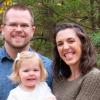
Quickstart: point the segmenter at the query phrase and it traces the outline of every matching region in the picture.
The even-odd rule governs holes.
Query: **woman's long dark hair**
[[[55,77],[59,77],[60,75],[65,77],[67,78],[71,75],[71,71],[69,67],[60,57],[57,49],[56,38],[58,32],[65,29],[69,29],[69,28],[74,30],[76,34],[79,38],[81,42],[82,46],[82,53],[80,61],[80,65],[79,67],[82,74],[84,75],[90,71],[93,67],[97,67],[96,60],[96,54],[95,49],[91,42],[89,38],[86,34],[82,27],[81,28],[78,24],[72,23],[64,23],[60,24],[57,24],[54,31],[54,42],[53,40],[54,44],[54,75]]]

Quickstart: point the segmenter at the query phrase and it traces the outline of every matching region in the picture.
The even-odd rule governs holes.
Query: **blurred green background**
[[[37,51],[43,54],[44,55],[48,56],[49,58],[53,59],[53,47],[52,43],[53,29],[56,24],[56,23],[61,22],[72,22],[80,24],[87,32],[96,48],[97,54],[97,62],[99,67],[100,65],[100,0],[0,0],[0,25],[2,22],[2,15],[4,11],[7,7],[16,3],[21,3],[26,5],[30,7],[32,10],[34,14],[35,20],[36,31],[34,36],[32,40],[31,39],[31,44],[32,48],[33,48]],[[4,45],[3,44],[3,40],[1,35],[0,42],[0,46]]]

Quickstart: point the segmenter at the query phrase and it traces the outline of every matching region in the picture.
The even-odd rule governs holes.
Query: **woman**
[[[58,24],[55,29],[54,38],[54,74],[53,91],[54,93],[57,98],[57,100],[100,100],[100,71],[95,67],[97,67],[96,60],[96,55],[95,50],[89,38],[84,31],[79,25],[72,23],[61,23],[63,24]]]

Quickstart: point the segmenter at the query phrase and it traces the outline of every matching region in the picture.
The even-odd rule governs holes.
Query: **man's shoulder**
[[[52,60],[51,59],[47,57],[42,54],[41,54],[38,52],[37,52],[31,48],[28,50],[36,53],[37,53],[43,61],[52,62]]]
[[[0,47],[0,53],[5,49]]]
[[[5,49],[4,48],[0,48],[0,57],[2,57],[5,53],[6,55]]]
[[[38,55],[40,56],[42,60],[51,62],[53,61],[49,58],[41,54]]]

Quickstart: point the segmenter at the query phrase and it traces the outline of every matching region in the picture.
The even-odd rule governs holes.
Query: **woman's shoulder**
[[[85,96],[85,98],[89,98],[87,99],[90,100],[90,98],[93,100],[99,100],[100,98],[100,94],[99,96],[100,90],[100,70],[96,68],[93,68],[92,70],[85,75],[83,77],[81,88],[80,94],[79,98],[81,98],[83,94],[83,99]],[[87,97],[86,96],[87,94]]]
[[[91,81],[94,82],[100,82],[100,70],[98,68],[94,68],[84,76],[84,79],[91,82]]]
[[[100,70],[97,68],[93,68],[87,75],[88,76],[92,76],[90,75],[95,76],[96,76],[100,75]]]

